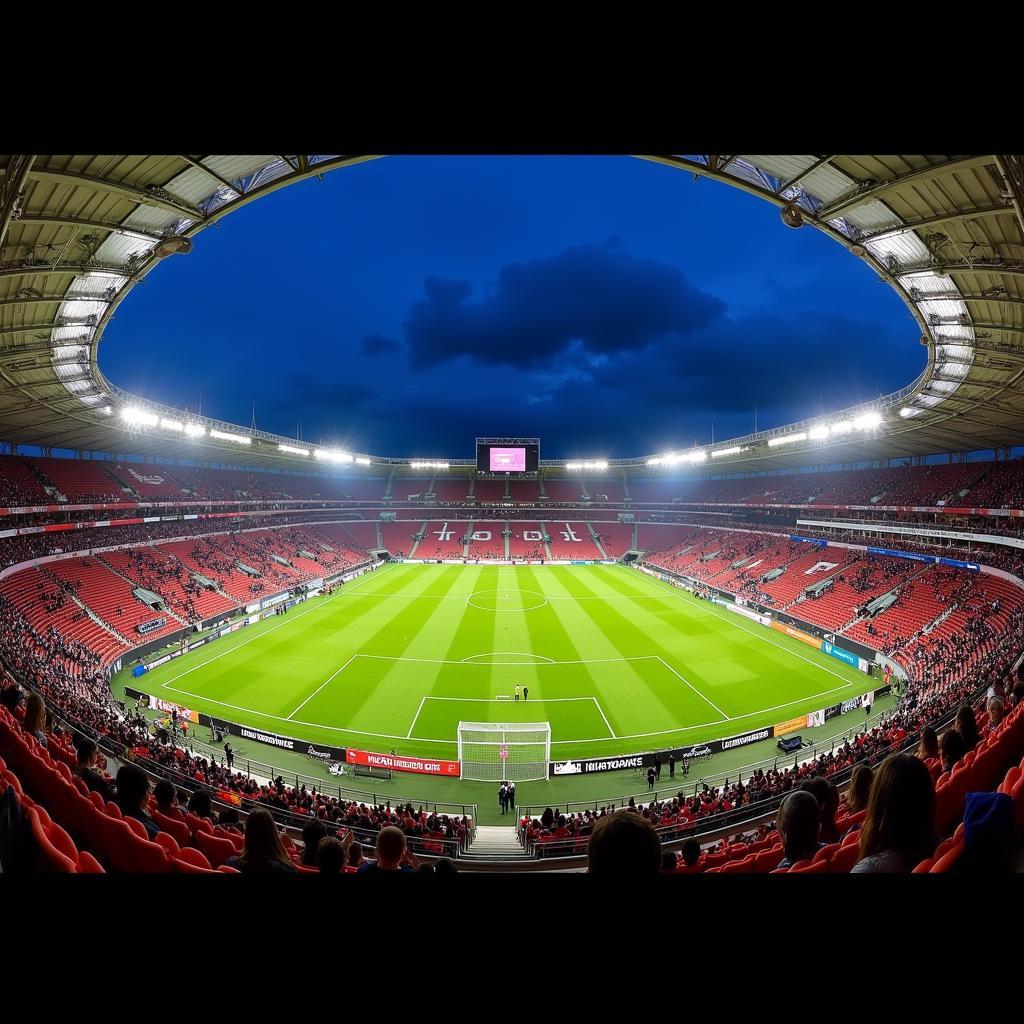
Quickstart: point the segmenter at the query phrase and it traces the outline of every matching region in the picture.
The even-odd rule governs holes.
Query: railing
[[[656,829],[662,844],[670,843],[715,832],[727,831],[742,825],[751,823],[778,809],[788,791],[764,798],[728,811],[704,816],[685,823]],[[589,834],[558,840],[528,841],[521,827],[523,809],[517,807],[516,835],[524,847],[533,857],[547,860],[584,856],[589,842]],[[903,740],[873,753],[866,762],[873,766],[879,765],[890,754],[914,748],[920,741],[920,732],[907,735]],[[850,765],[828,776],[828,780],[840,787],[848,782],[856,765]],[[953,708],[936,721],[929,723],[937,732],[954,721],[958,708]],[[981,687],[973,696],[966,699],[966,703],[972,703],[985,693]],[[557,820],[558,812],[553,809]]]
[[[728,785],[730,779],[745,779],[758,770],[776,769],[781,764],[789,764],[789,756],[775,756],[712,774],[679,776],[667,788],[656,783],[656,789],[597,799],[563,802],[559,804],[561,811],[552,807],[555,814],[589,810],[598,811],[604,808],[614,809],[629,806],[631,800],[638,805],[672,798],[692,787],[694,795],[698,795],[705,785],[709,788]],[[824,753],[829,753],[858,734],[882,724],[894,714],[895,708],[889,708],[840,733],[809,744],[810,754],[805,749],[794,754],[793,767],[808,763]],[[518,807],[517,827],[523,816],[538,817],[550,804],[540,805],[525,805]]]
[[[132,761],[152,776],[170,781],[177,789],[191,793],[200,790],[209,792],[212,804],[222,809],[240,810],[244,815],[258,808],[266,809],[279,824],[299,835],[310,820],[322,820],[328,829],[335,827],[341,835],[351,831],[357,840],[372,848],[380,828],[364,829],[341,822],[312,818],[240,793],[241,806],[217,799],[216,790],[220,787],[215,783],[202,783],[166,764],[146,757],[134,757]],[[412,804],[417,811],[432,811],[436,814],[469,818],[469,825],[464,839],[406,835],[409,850],[420,856],[457,858],[473,841],[479,816],[478,805],[421,801],[376,794],[368,794],[338,787],[339,799],[395,808]],[[79,723],[51,701],[44,699],[49,716],[60,723],[68,732],[91,739],[105,756],[124,763],[126,751],[124,744]],[[111,716],[121,717],[121,709],[111,696],[104,705]],[[333,797],[334,792],[322,787],[323,780],[309,778],[317,784],[317,792]],[[266,767],[275,773],[265,779],[269,786],[283,774],[271,766]],[[37,687],[19,678],[19,683],[29,691],[38,692]],[[11,666],[4,663],[7,673],[16,678]],[[295,775],[297,781],[307,777]]]

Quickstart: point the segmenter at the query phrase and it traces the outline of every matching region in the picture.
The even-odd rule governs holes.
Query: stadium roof
[[[643,157],[740,188],[780,206],[784,223],[821,229],[872,267],[907,303],[928,349],[927,367],[917,380],[867,406],[703,447],[704,452],[738,449],[701,463],[701,469],[730,472],[1012,446],[1024,440],[1024,157],[1019,155],[789,156],[692,155]],[[375,157],[366,155],[44,156],[0,155],[0,440],[48,446],[297,468],[314,463],[311,457],[277,448],[298,444],[292,439],[195,416],[127,394],[107,381],[96,364],[104,327],[131,289],[168,256],[188,248],[194,235],[242,205],[293,182]],[[851,429],[846,425],[872,411],[884,415],[882,429]],[[158,422],[128,425],[120,413],[129,406]],[[650,454],[610,462],[609,466],[647,464]],[[185,419],[205,429],[202,436],[183,437]]]

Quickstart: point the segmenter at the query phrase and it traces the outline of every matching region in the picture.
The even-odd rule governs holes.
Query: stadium
[[[204,228],[285,187],[377,160],[374,156],[14,156],[0,157],[0,660],[0,794],[10,826],[0,836],[3,872],[213,874],[410,869],[428,872],[928,873],[1020,871],[1024,813],[1024,156],[643,156],[706,188],[733,187],[778,209],[778,231],[816,229],[896,293],[919,332],[927,363],[916,379],[888,395],[788,424],[631,457],[546,458],[544,436],[469,436],[456,452],[423,452],[415,435],[399,457],[265,431],[124,391],[99,370],[98,348],[112,318],[150,275],[204,244]]]

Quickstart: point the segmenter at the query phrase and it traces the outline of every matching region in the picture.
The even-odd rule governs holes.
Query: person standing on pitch
[[[234,760],[234,753],[231,747],[230,742],[226,742],[224,746],[224,750],[227,767],[229,771],[232,769]]]
[[[515,701],[518,702],[520,698],[520,685],[515,683]]]
[[[507,810],[507,788],[506,784],[503,780],[500,785],[498,793],[499,797],[499,804],[501,808],[501,813],[505,814]]]
[[[508,810],[513,811],[514,813],[515,789],[514,782],[509,781],[507,785],[506,796],[506,803]]]
[[[525,683],[523,686],[523,697],[524,703],[528,698],[528,687]]]
[[[648,768],[647,777],[649,790],[652,790],[654,788],[656,776],[655,770],[653,766]]]

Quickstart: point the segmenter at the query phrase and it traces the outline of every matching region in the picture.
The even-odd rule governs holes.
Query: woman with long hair
[[[297,873],[297,869],[289,857],[282,843],[275,820],[267,810],[257,809],[249,815],[245,829],[245,846],[242,853],[228,859],[227,864],[243,873]]]
[[[962,737],[967,751],[973,750],[981,740],[974,711],[969,703],[963,703],[957,713],[955,727]]]
[[[859,849],[860,859],[852,873],[910,873],[921,860],[933,855],[936,844],[934,829],[935,790],[933,781],[922,760],[908,754],[892,754],[884,761],[873,780],[866,817],[860,833]]]
[[[939,757],[939,747],[937,735],[935,729],[930,726],[925,726],[922,731],[916,754],[922,761]]]
[[[46,714],[44,702],[38,693],[33,692],[27,697],[25,716],[23,724],[24,730],[34,736],[43,747],[48,747],[45,728]]]
[[[866,762],[861,762],[854,767],[851,777],[850,786],[846,795],[846,809],[849,814],[855,814],[867,808],[874,778],[874,774],[870,766]]]

